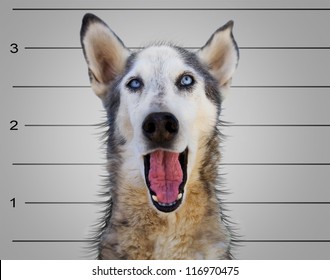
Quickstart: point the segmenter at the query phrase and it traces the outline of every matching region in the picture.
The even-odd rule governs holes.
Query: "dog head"
[[[155,44],[136,52],[131,52],[108,26],[94,15],[88,14],[84,17],[81,32],[81,42],[88,66],[91,85],[94,91],[102,100],[108,114],[109,124],[113,132],[108,142],[116,141],[122,146],[119,150],[123,158],[121,171],[133,185],[140,181],[148,188],[153,205],[161,212],[171,212],[177,209],[184,200],[185,187],[198,161],[198,151],[210,137],[214,137],[220,112],[222,96],[228,89],[239,58],[237,45],[232,34],[233,22],[229,22],[215,32],[203,47],[194,54],[182,48],[165,44]]]

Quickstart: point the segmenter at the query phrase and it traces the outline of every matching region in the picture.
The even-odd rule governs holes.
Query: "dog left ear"
[[[232,32],[234,21],[230,21],[220,28],[214,33],[203,47],[197,53],[200,59],[209,69],[211,73],[217,80],[219,83],[221,91],[222,90],[228,89],[230,86],[232,76],[238,64],[239,57],[239,53],[237,44],[235,40]]]
[[[80,36],[81,36],[81,43],[86,61],[87,61],[91,85],[95,93],[102,99],[105,97],[108,87],[116,78],[116,77],[122,73],[125,67],[127,58],[130,54],[130,52],[123,43],[111,29],[98,17],[92,14],[86,14],[83,19]]]

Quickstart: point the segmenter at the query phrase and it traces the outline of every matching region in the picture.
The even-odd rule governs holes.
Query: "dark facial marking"
[[[209,72],[206,66],[200,62],[196,54],[186,50],[180,47],[174,47],[179,54],[187,65],[194,69],[197,73],[203,77],[205,85],[205,93],[207,97],[208,98],[216,105],[218,109],[218,113],[220,113],[221,101],[221,95],[219,89],[219,85],[217,81]]]

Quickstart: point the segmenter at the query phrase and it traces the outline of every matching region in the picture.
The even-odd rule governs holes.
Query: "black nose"
[[[144,121],[142,125],[143,133],[148,139],[154,143],[160,144],[166,142],[172,141],[177,134],[179,130],[179,122],[173,114],[165,112],[159,113],[152,113],[147,116]]]

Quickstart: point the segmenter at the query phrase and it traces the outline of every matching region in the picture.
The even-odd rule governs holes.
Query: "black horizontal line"
[[[289,47],[281,46],[277,47],[275,46],[273,47],[239,47],[239,49],[244,50],[329,50],[330,48],[330,47],[307,47],[302,46],[298,47]]]
[[[14,88],[89,88],[92,86],[73,85],[20,85],[16,86],[11,86]]]
[[[330,242],[330,238],[329,240],[295,240],[289,239],[287,240],[232,240],[233,242],[242,243],[328,243]]]
[[[295,47],[275,46],[273,47],[252,46],[248,47],[239,47],[240,50],[330,50],[330,47],[317,47],[319,46],[313,47],[307,46],[305,47],[303,46]],[[28,46],[24,49],[31,50],[81,50],[82,48],[83,47],[79,47],[51,46]],[[128,49],[143,49],[143,47],[128,47]],[[190,49],[200,49],[200,47],[185,47],[183,48]]]
[[[12,240],[13,243],[75,243],[90,242],[94,242],[94,240],[68,240],[47,239],[43,240]]]
[[[234,239],[233,242],[238,243],[329,243],[330,239],[316,240],[312,239],[308,240],[286,239],[280,240],[282,239],[276,240],[272,239],[258,240],[246,240]],[[13,243],[85,243],[94,242],[97,240],[89,239],[76,240],[54,239],[38,239],[40,240],[34,239],[15,239],[17,240],[12,240]]]
[[[329,205],[330,203],[330,202],[222,202],[222,204],[229,205]],[[84,201],[78,202],[74,202],[62,201],[64,202],[58,201],[37,201],[33,202],[29,201],[31,202],[25,202],[25,204],[30,205],[89,205],[102,204],[107,202],[82,202]]]
[[[105,163],[12,163],[13,166],[84,166],[101,165],[105,165]]]
[[[222,124],[221,127],[330,127],[330,124]],[[99,124],[25,124],[25,127],[94,127],[99,126]]]
[[[229,204],[246,205],[329,205],[330,203],[330,202],[223,202],[223,204]]]
[[[330,163],[220,163],[220,165],[227,166],[236,166],[234,165],[241,166],[329,166],[330,164]],[[77,166],[84,165],[88,166],[89,165],[105,165],[106,163],[54,163],[34,163],[28,162],[24,163],[20,162],[19,163],[15,162],[17,163],[12,163],[12,165],[17,166],[53,166],[51,165],[57,166],[55,165],[61,166],[59,165],[68,166],[72,166],[76,165]]]
[[[98,124],[25,124],[25,127],[90,127],[99,126]]]
[[[330,164],[330,163],[220,163],[220,165],[227,166],[329,166]]]
[[[101,204],[104,202],[65,202],[51,201],[53,202],[47,201],[49,202],[43,201],[38,201],[36,202],[25,202],[25,204],[30,205],[88,205]]]
[[[330,124],[224,124],[222,125],[219,126],[226,127],[330,127]]]
[[[275,85],[268,85],[270,86],[265,85],[255,86],[257,85],[247,86],[236,86],[234,85],[230,87],[233,88],[330,88],[330,86],[328,85],[323,86],[319,86],[301,85],[286,85],[288,86],[282,85],[277,86]]]
[[[78,50],[83,48],[81,47],[61,47],[47,46],[49,47],[45,46],[46,47],[39,46],[41,47],[35,46],[31,46],[33,47],[25,47],[25,49],[30,50]]]
[[[330,88],[330,85],[318,86],[312,86],[306,85],[308,86],[300,85],[293,85],[295,86],[290,85],[286,86],[285,85],[275,86],[271,85],[269,86],[265,85],[255,86],[257,85],[247,86],[236,86],[234,85],[230,87],[233,88]],[[89,88],[92,86],[88,85],[15,85],[11,87],[14,88]]]
[[[165,8],[167,7],[159,8],[151,8],[153,7],[145,8],[105,8],[107,7],[99,8],[95,7],[77,8],[63,8],[59,7],[53,8],[42,8],[38,7],[32,8],[24,8],[18,7],[20,8],[13,8],[12,11],[86,11],[90,10],[105,11],[214,11],[212,10],[219,11],[326,11],[330,10],[330,8],[307,8],[309,7],[301,8],[198,8],[200,7],[192,8]]]

